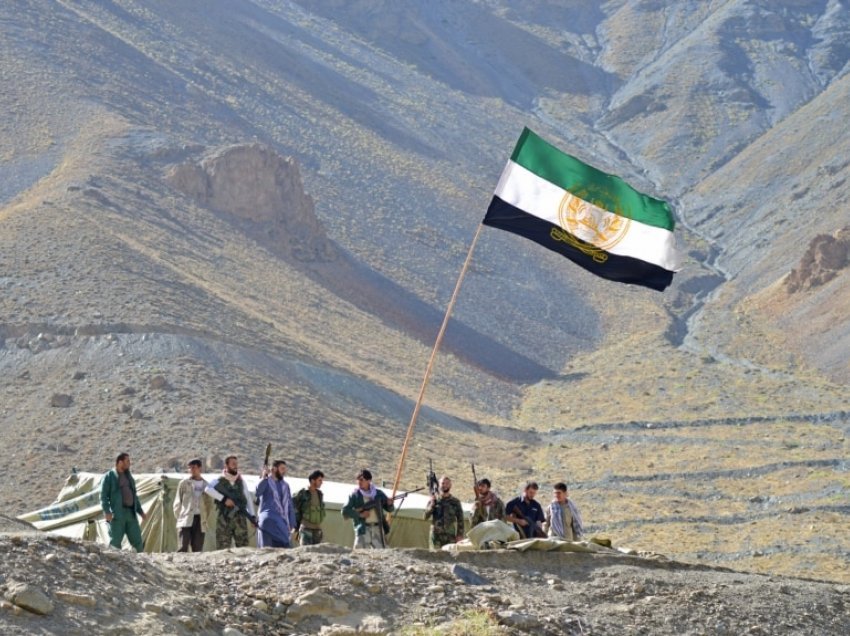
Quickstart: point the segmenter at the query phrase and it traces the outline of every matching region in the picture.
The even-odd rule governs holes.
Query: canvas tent
[[[41,530],[64,536],[107,544],[109,540],[107,527],[100,505],[100,487],[103,473],[71,473],[53,505],[17,517]],[[139,498],[147,517],[142,524],[142,533],[146,552],[162,552],[175,551],[179,544],[172,506],[178,483],[187,475],[176,473],[158,473],[154,474],[134,474]],[[389,541],[391,547],[428,547],[429,523],[423,519],[428,497],[418,493],[410,493],[404,500],[394,516]],[[354,486],[349,484],[325,481],[322,487],[327,513],[323,528],[325,541],[350,547],[353,542],[352,521],[343,518],[340,512]],[[215,515],[212,516],[210,529],[205,536],[205,550],[215,549]],[[293,495],[303,487],[308,487],[308,480],[286,476]],[[244,475],[252,494],[258,484],[259,476]],[[471,505],[463,504],[468,524],[471,514]],[[251,545],[255,545],[255,534],[250,532]],[[205,474],[204,478],[209,481],[217,475]],[[125,548],[130,548],[125,539]]]

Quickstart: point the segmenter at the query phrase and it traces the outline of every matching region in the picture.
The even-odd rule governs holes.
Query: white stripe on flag
[[[509,161],[496,186],[495,195],[507,203],[529,214],[560,227],[559,210],[567,191],[555,185],[512,161]],[[628,230],[623,238],[607,251],[616,255],[633,257],[659,266],[669,271],[678,271],[681,267],[681,258],[676,248],[674,234],[668,230],[631,220]],[[613,213],[603,210],[587,202],[599,215],[615,217]]]

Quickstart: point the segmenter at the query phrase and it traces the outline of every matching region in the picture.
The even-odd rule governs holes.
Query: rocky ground
[[[357,551],[330,545],[289,550],[240,549],[200,554],[141,554],[115,551],[96,544],[22,531],[20,526],[7,521],[0,536],[0,629],[3,634],[312,634],[598,634],[783,634],[836,635],[850,632],[850,587],[811,580],[768,576],[674,562],[658,556],[496,551],[450,554],[419,550]]]

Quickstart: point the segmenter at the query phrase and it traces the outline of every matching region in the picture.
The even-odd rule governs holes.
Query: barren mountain
[[[518,133],[527,124],[561,148],[674,204],[686,266],[665,294],[603,282],[520,238],[485,228],[473,257],[427,396],[402,485],[416,486],[429,457],[463,484],[471,461],[507,494],[531,476],[545,485],[567,478],[591,526],[642,548],[688,560],[847,582],[848,438],[847,201],[850,7],[843,0],[678,2],[541,0],[406,3],[246,0],[242,2],[23,0],[0,6],[0,376],[1,501],[15,514],[50,502],[71,466],[107,470],[119,450],[129,450],[139,471],[180,466],[189,457],[236,452],[253,471],[267,441],[302,475],[318,465],[333,479],[346,480],[363,464],[390,481],[430,350],[471,240]]]

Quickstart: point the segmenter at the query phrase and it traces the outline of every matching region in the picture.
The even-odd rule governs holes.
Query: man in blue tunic
[[[256,495],[259,501],[259,523],[257,535],[257,547],[279,547],[286,548],[290,547],[290,533],[296,526],[296,517],[289,486],[284,479],[287,469],[286,461],[277,460],[272,463],[272,468],[264,467],[261,478],[256,490]]]

